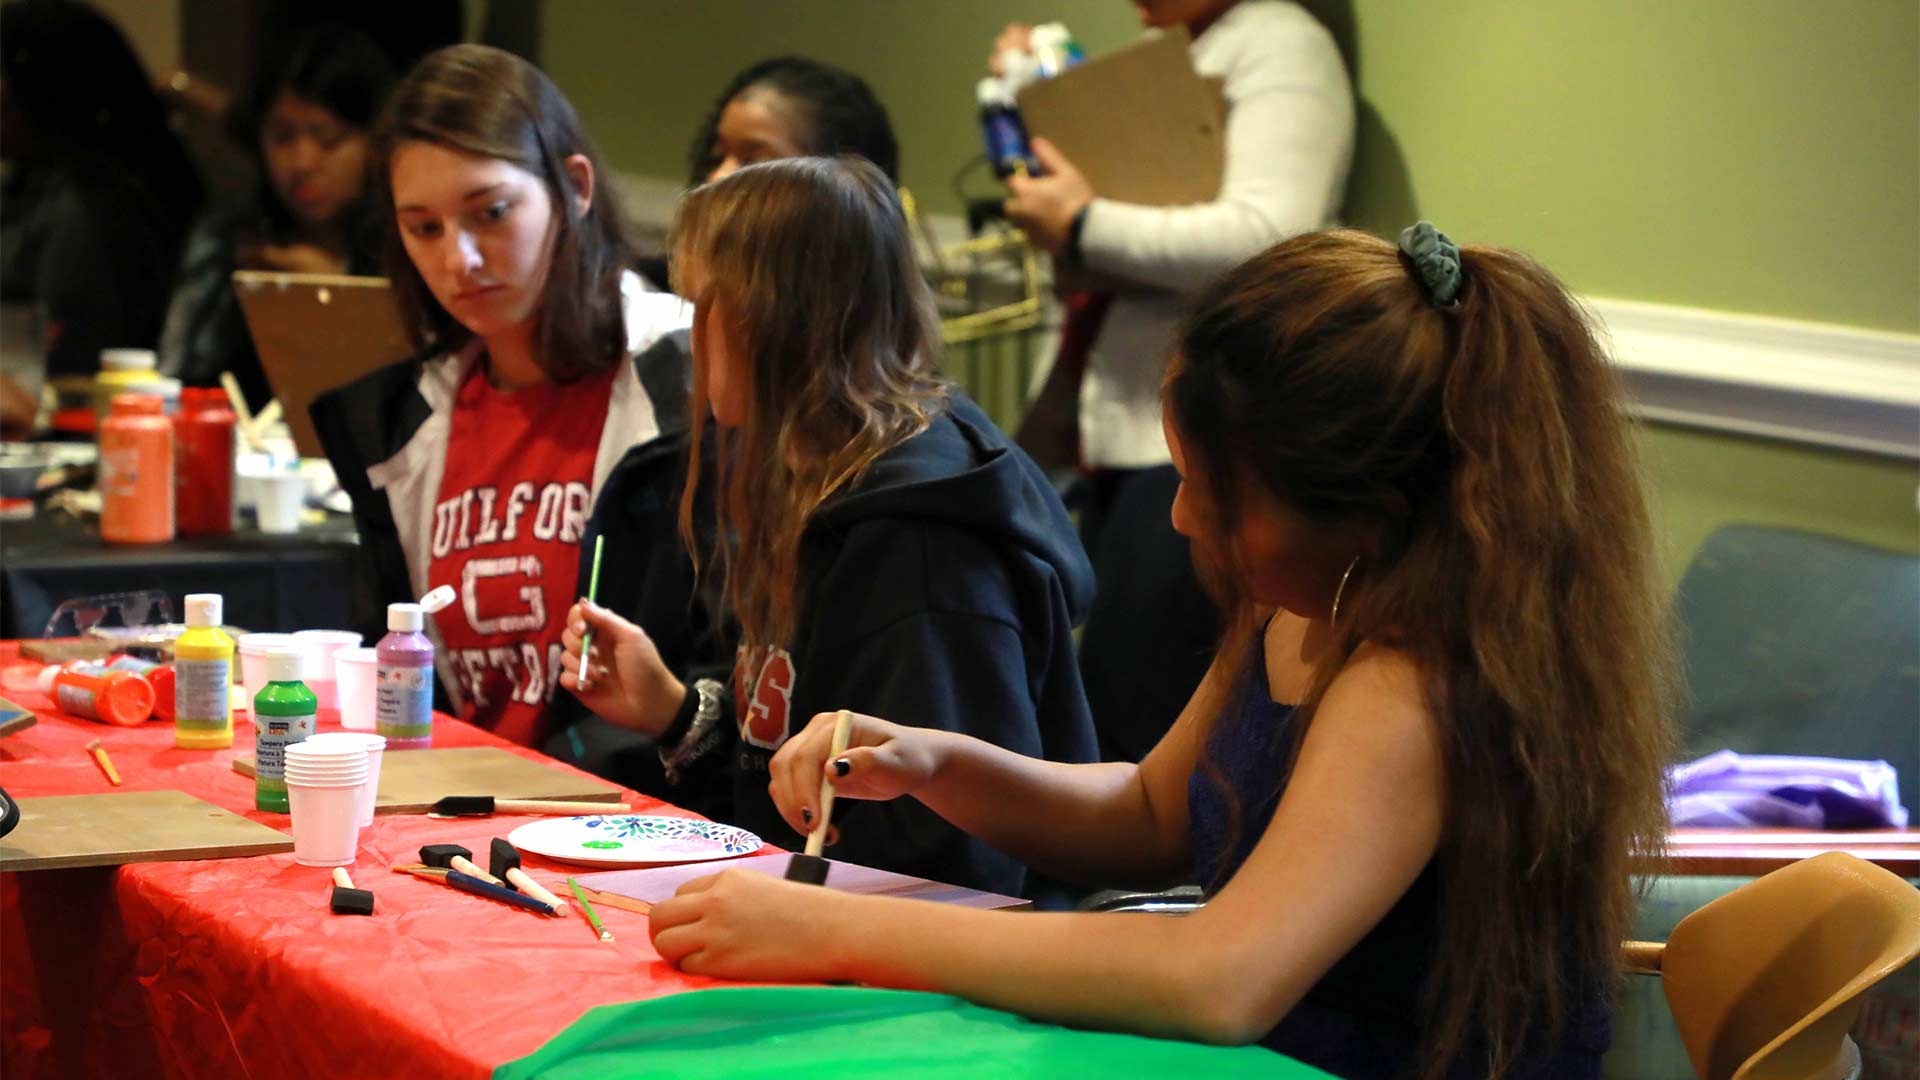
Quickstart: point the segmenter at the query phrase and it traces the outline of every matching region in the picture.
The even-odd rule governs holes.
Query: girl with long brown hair
[[[1611,963],[1633,911],[1629,860],[1661,843],[1669,658],[1648,526],[1614,376],[1580,309],[1547,271],[1509,250],[1452,246],[1424,223],[1396,246],[1354,231],[1303,234],[1254,257],[1205,291],[1185,325],[1165,386],[1165,427],[1184,481],[1173,510],[1233,630],[1177,725],[1141,764],[1053,765],[947,734],[858,717],[845,755],[829,755],[830,716],[817,718],[774,761],[775,800],[792,821],[805,820],[826,772],[844,799],[905,796],[1038,868],[1090,881],[1137,884],[1196,879],[1210,884],[1207,904],[1186,918],[1003,914],[846,895],[734,872],[692,882],[652,912],[653,941],[663,957],[701,975],[859,982],[947,991],[1041,1018],[1218,1042],[1259,1042],[1342,1076],[1596,1076],[1607,1041]]]
[[[695,303],[693,429],[681,530],[740,645],[716,670],[674,669],[642,628],[593,604],[577,604],[570,618],[562,683],[604,719],[655,738],[670,777],[696,790],[724,773],[735,799],[720,816],[791,848],[812,828],[811,812],[783,818],[768,795],[769,760],[815,712],[834,707],[880,712],[922,729],[969,736],[1015,753],[1061,761],[1093,761],[1093,736],[1072,652],[1071,630],[1088,603],[1092,576],[1063,507],[1039,469],[938,373],[939,339],[931,293],[918,267],[896,188],[873,163],[849,156],[793,158],[751,165],[693,191],[680,207],[673,237],[675,287]],[[1016,895],[1027,885],[1021,864],[913,803],[848,807],[834,855],[853,862]],[[593,630],[588,676],[579,678],[581,640]]]
[[[418,353],[318,399],[312,417],[353,508],[383,602],[409,600],[442,583],[457,588],[460,601],[432,618],[441,685],[462,717],[519,743],[537,746],[564,723],[556,705],[564,611],[582,589],[580,552],[604,531],[629,551],[607,593],[624,603],[639,594],[629,582],[672,580],[685,556],[658,543],[608,501],[608,491],[649,493],[625,479],[676,450],[690,373],[688,304],[643,282],[622,219],[606,187],[610,177],[572,108],[547,76],[522,58],[482,45],[459,45],[426,55],[395,89],[373,131],[372,178],[387,240],[386,269]]]

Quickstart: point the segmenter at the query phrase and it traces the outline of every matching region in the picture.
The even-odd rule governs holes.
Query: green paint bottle
[[[299,649],[282,647],[269,650],[267,660],[269,682],[254,699],[256,795],[256,808],[262,811],[290,813],[285,778],[285,751],[287,746],[301,742],[316,730],[317,698],[303,682],[305,652]]]

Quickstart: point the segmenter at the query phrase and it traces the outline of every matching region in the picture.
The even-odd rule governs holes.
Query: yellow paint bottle
[[[174,643],[176,747],[184,749],[221,749],[231,746],[233,735],[229,690],[232,680],[235,641],[221,629],[223,619],[222,598],[219,594],[190,594],[185,599],[187,629]]]

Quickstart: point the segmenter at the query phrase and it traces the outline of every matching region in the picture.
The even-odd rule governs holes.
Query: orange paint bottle
[[[152,686],[131,672],[71,670],[51,666],[41,674],[40,687],[62,711],[72,715],[122,726],[136,726],[145,722],[153,713],[155,698]]]
[[[108,543],[159,543],[174,539],[174,431],[172,422],[163,415],[163,402],[157,395],[125,393],[114,397],[109,416],[100,429],[99,484],[102,496],[101,538]]]

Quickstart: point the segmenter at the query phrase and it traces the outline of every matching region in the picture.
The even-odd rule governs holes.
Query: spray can
[[[186,631],[174,642],[176,747],[184,749],[221,749],[232,745],[232,729],[229,690],[232,683],[233,639],[222,630],[223,602],[219,594],[190,594],[185,597]]]
[[[977,83],[976,96],[983,139],[989,163],[997,176],[1003,179],[1017,173],[1037,175],[1040,168],[1031,153],[1028,136],[1013,97],[1003,81],[989,77]]]
[[[102,498],[100,536],[108,543],[160,543],[174,539],[174,452],[172,423],[163,415],[161,398],[148,394],[121,394],[112,401],[111,412],[99,431],[99,486]]]
[[[87,719],[123,726],[138,726],[152,715],[154,704],[153,688],[137,675],[127,672],[92,671],[70,667],[55,666],[44,669],[39,677],[39,688],[64,712]]]
[[[376,732],[386,738],[389,751],[431,747],[434,646],[424,632],[424,610],[419,603],[394,603],[388,607],[388,634],[376,644]]]
[[[258,810],[281,813],[290,813],[284,772],[286,747],[304,740],[315,732],[318,706],[316,697],[303,682],[305,651],[295,648],[279,647],[269,650],[267,659],[269,683],[254,698],[253,712],[256,735],[256,806]]]

